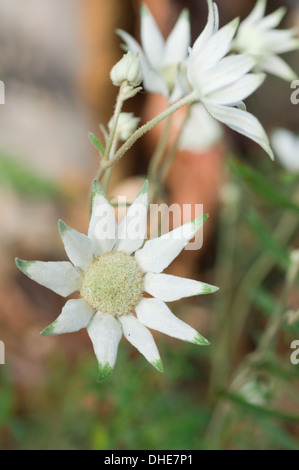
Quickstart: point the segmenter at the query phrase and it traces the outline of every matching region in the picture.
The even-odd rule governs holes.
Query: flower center
[[[86,270],[84,274],[80,295],[90,306],[104,313],[108,313],[117,316],[129,314],[142,297],[143,287],[143,282],[142,273],[136,261],[133,257],[121,252],[110,252],[98,257]]]

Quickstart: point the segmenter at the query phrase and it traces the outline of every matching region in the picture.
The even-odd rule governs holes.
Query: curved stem
[[[122,157],[131,147],[135,142],[147,132],[160,122],[172,114],[177,110],[186,105],[195,102],[198,98],[196,93],[193,92],[186,96],[169,107],[157,116],[145,124],[135,131],[129,139],[123,144],[112,158],[108,161],[104,161],[98,174],[98,180],[100,181],[105,172],[108,168],[112,166],[119,161]]]
[[[178,150],[181,137],[183,131],[186,123],[190,115],[190,110],[191,106],[189,106],[181,126],[174,142],[174,143],[166,157],[165,161],[162,166],[160,176],[160,180],[163,181],[166,177],[169,171],[176,156]]]
[[[158,168],[161,160],[165,151],[167,145],[171,127],[172,115],[171,115],[167,118],[166,122],[161,138],[151,159],[148,172],[150,180],[151,179],[155,179]]]

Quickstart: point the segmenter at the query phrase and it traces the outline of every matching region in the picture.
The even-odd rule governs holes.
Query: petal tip
[[[211,294],[216,292],[219,291],[219,287],[210,285],[208,284],[206,284],[203,288],[201,292],[199,293],[202,294]]]
[[[209,346],[210,344],[210,342],[208,340],[198,333],[197,333],[193,341],[194,344],[196,344],[204,346]]]
[[[30,277],[29,272],[28,274],[28,269],[31,264],[35,262],[33,261],[28,261],[22,260],[18,258],[15,258],[15,262],[17,267],[26,275],[29,277]]]
[[[70,228],[60,219],[58,221],[58,229],[61,236]]]
[[[52,323],[39,333],[41,334],[39,335],[46,336],[50,336],[55,334],[54,331],[54,326],[55,322]]]
[[[103,364],[98,364],[98,382],[100,382],[107,378],[111,373],[112,372],[112,368],[110,364],[107,362],[106,364],[102,365]]]
[[[157,360],[151,363],[159,372],[163,373],[164,372],[164,368],[161,360],[162,359]]]

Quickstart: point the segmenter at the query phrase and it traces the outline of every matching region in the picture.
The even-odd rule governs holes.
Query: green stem
[[[131,147],[137,140],[150,130],[156,125],[167,117],[172,114],[177,110],[186,105],[195,102],[198,98],[196,92],[191,93],[169,107],[157,116],[145,124],[135,131],[132,135],[119,149],[113,157],[108,161],[104,161],[98,175],[99,182],[107,169],[117,163],[122,157]]]
[[[190,115],[190,111],[191,107],[190,105],[186,114],[183,121],[175,140],[174,143],[166,157],[165,161],[162,166],[160,174],[160,181],[164,181],[173,163],[179,148],[179,145],[182,133],[186,123]]]
[[[212,342],[214,346],[211,358],[211,367],[209,391],[211,398],[214,399],[219,386],[224,387],[228,380],[231,360],[231,343],[232,323],[234,320],[230,313],[230,307],[233,296],[233,285],[232,280],[234,275],[235,259],[235,253],[237,237],[237,229],[240,212],[240,196],[237,188],[233,186],[228,187],[228,198],[220,213],[220,226],[218,244],[218,258],[216,264],[218,267],[216,277],[216,285],[221,285],[221,289],[214,305],[214,321]]]
[[[166,122],[161,138],[151,159],[148,172],[150,180],[154,180],[156,178],[159,165],[165,151],[167,145],[171,127],[172,115],[171,115],[167,118]]]

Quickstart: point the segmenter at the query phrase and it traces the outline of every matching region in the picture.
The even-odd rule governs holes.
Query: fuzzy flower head
[[[118,30],[118,33],[125,43],[127,47],[135,53],[138,52],[143,74],[143,84],[145,89],[150,92],[161,94],[173,101],[179,98],[184,94],[184,90],[182,89],[180,76],[185,65],[191,38],[189,15],[187,10],[183,10],[167,40],[165,41],[151,13],[145,5],[141,6],[141,47],[131,35],[122,30]]]
[[[256,62],[255,69],[259,71],[263,71],[270,73],[288,81],[292,81],[298,78],[296,74],[283,59],[280,58],[278,54],[282,54],[299,48],[299,40],[295,37],[297,32],[293,29],[284,30],[280,29],[275,29],[286,14],[286,7],[281,7],[268,16],[265,15],[267,0],[257,0],[256,5],[249,15],[240,25],[233,46],[234,51],[247,53],[253,56]]]
[[[65,297],[77,291],[80,298],[68,300],[57,319],[41,333],[45,335],[53,335],[74,332],[86,327],[92,342],[99,366],[99,378],[103,379],[109,374],[115,365],[119,343],[122,335],[156,368],[162,372],[162,363],[153,337],[148,328],[156,330],[180,339],[201,345],[208,345],[208,341],[191,327],[173,315],[165,302],[172,301],[185,297],[215,292],[217,288],[201,282],[162,273],[193,237],[205,221],[206,216],[201,217],[157,238],[144,241],[146,233],[148,197],[148,186],[146,182],[130,207],[123,221],[118,225],[115,219],[114,211],[102,190],[99,183],[95,182],[93,188],[93,201],[91,218],[87,235],[78,232],[59,221],[59,229],[66,252],[70,261],[50,262],[16,260],[17,266],[31,279]]]
[[[219,30],[219,19],[217,6],[212,0],[208,0],[209,14],[206,26],[189,51],[188,72],[188,79],[194,91],[194,98],[203,104],[208,112],[217,120],[261,145],[268,154],[273,158],[273,153],[270,147],[268,138],[262,126],[254,116],[245,110],[243,100],[253,93],[264,81],[265,75],[261,74],[249,73],[255,63],[252,56],[244,54],[228,55],[239,23],[237,18]]]

